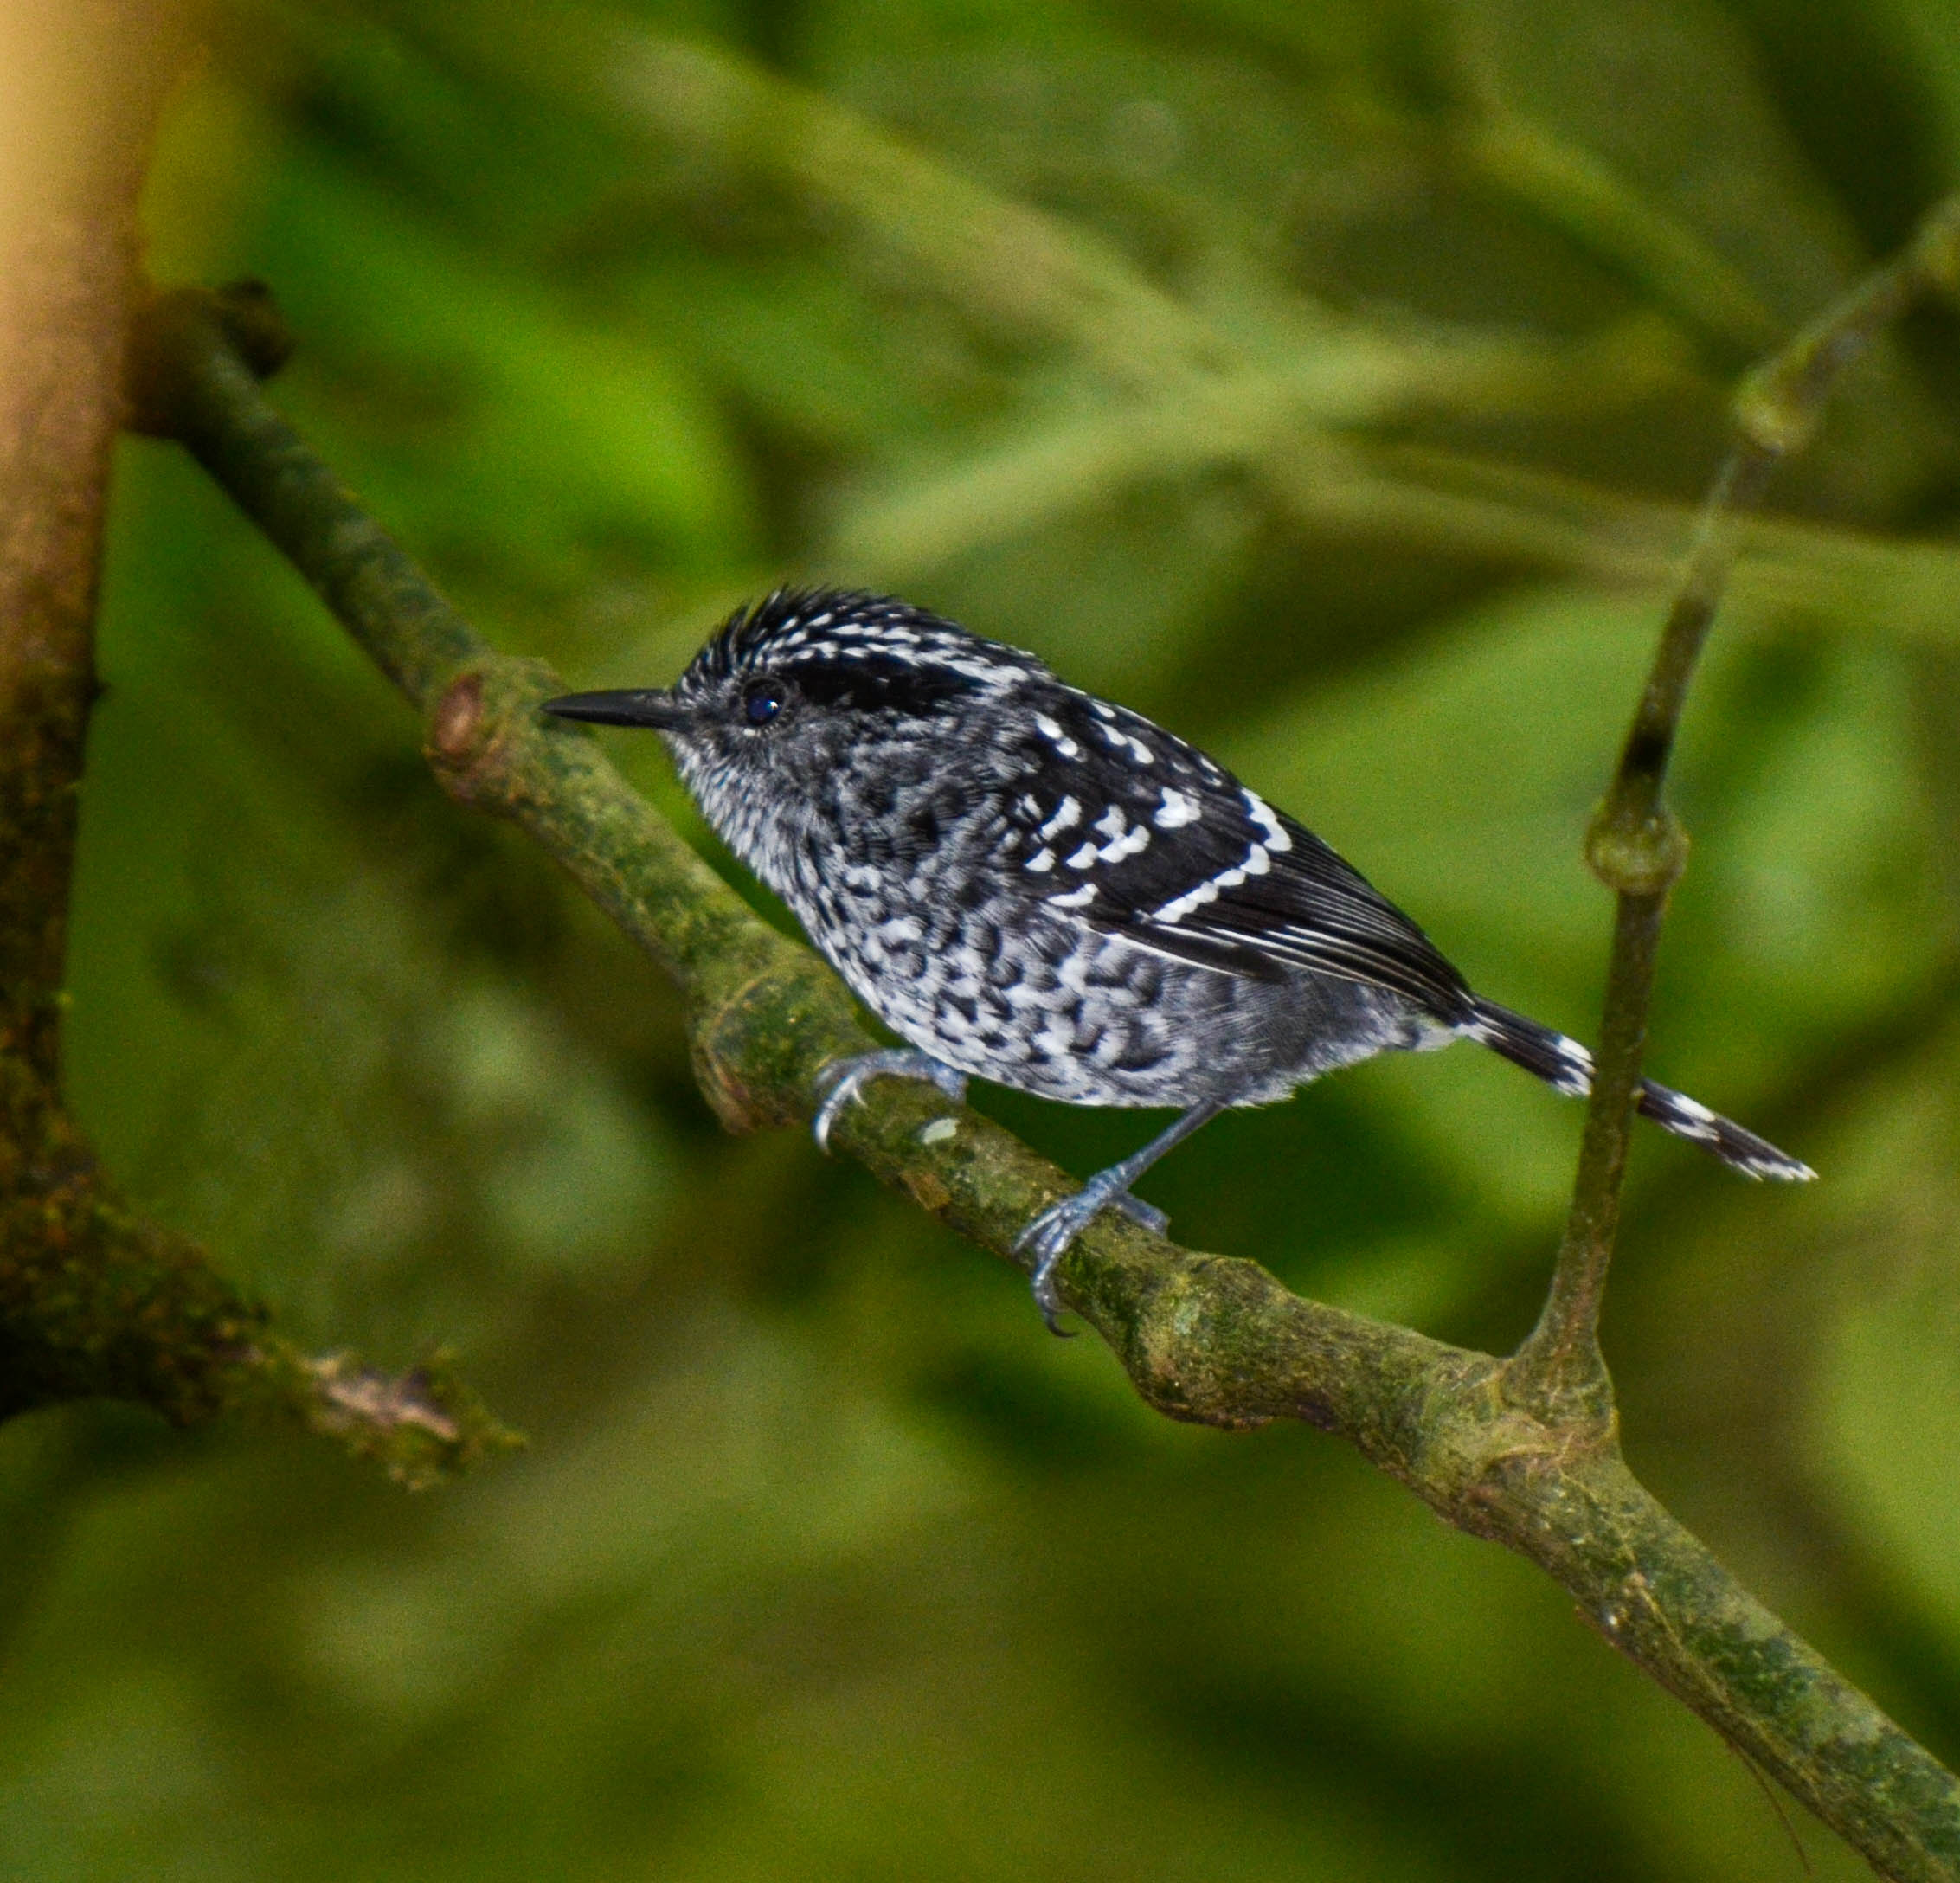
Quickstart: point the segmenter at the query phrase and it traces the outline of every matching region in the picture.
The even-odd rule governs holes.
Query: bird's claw
[[[1063,1308],[1054,1280],[1055,1269],[1075,1240],[1104,1207],[1114,1207],[1146,1229],[1160,1235],[1168,1229],[1168,1218],[1163,1211],[1132,1196],[1128,1191],[1093,1178],[1077,1194],[1063,1199],[1033,1218],[1018,1236],[1012,1247],[1017,1254],[1031,1250],[1037,1260],[1031,1274],[1031,1293],[1050,1331],[1060,1337],[1072,1337],[1057,1321]]]
[[[846,1105],[862,1102],[864,1085],[877,1076],[904,1076],[931,1083],[958,1105],[964,1102],[967,1080],[964,1074],[923,1052],[910,1048],[877,1051],[832,1062],[819,1071],[818,1084],[827,1089],[813,1121],[813,1133],[819,1149],[828,1154],[830,1132]]]

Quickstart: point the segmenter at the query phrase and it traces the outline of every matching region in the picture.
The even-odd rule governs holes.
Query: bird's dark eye
[[[781,712],[786,703],[786,691],[780,683],[760,681],[751,684],[743,693],[743,713],[749,724],[760,726],[771,723]]]

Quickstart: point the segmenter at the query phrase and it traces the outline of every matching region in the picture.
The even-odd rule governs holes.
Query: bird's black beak
[[[567,718],[594,723],[671,731],[681,729],[692,717],[688,708],[665,689],[647,689],[589,692],[562,697],[543,704],[543,710]]]

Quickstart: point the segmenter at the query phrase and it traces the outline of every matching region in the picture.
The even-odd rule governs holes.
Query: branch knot
[[[1664,896],[1685,871],[1690,846],[1687,832],[1665,807],[1658,807],[1644,816],[1627,811],[1609,798],[1597,810],[1586,838],[1585,855],[1589,867],[1605,885],[1620,894],[1649,897]]]
[[[531,800],[534,786],[522,756],[523,737],[530,732],[542,703],[563,690],[562,679],[543,662],[491,654],[462,667],[437,691],[426,719],[424,755],[447,790],[459,803],[497,815],[510,816]]]

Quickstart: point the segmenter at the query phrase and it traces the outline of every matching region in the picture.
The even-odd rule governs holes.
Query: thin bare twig
[[[1597,1334],[1617,1225],[1619,1201],[1667,895],[1687,864],[1687,839],[1662,801],[1663,786],[1688,691],[1736,559],[1735,519],[1756,505],[1777,466],[1813,437],[1830,391],[1880,332],[1923,293],[1949,288],[1960,274],[1960,195],[1935,207],[1902,254],[1872,273],[1746,378],[1735,401],[1735,438],[1706,499],[1669,614],[1610,788],[1588,833],[1587,858],[1595,873],[1617,893],[1617,911],[1599,1050],[1574,1194],[1548,1300],[1538,1324],[1507,1369],[1507,1391],[1542,1411],[1570,1396],[1598,1422],[1611,1417],[1611,1391]]]

